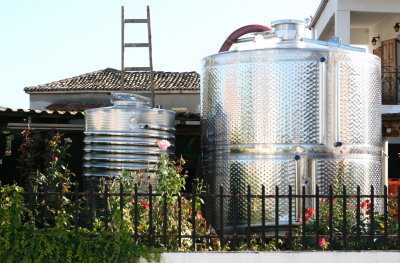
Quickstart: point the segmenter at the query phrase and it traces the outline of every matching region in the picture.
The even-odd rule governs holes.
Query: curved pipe
[[[260,25],[248,25],[240,28],[236,30],[232,33],[229,36],[220,48],[219,53],[222,52],[228,51],[232,45],[233,44],[237,41],[237,39],[246,34],[251,33],[268,31],[272,30],[272,29],[266,26]]]

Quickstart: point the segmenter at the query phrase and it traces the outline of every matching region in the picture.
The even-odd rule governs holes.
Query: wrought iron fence
[[[105,189],[96,189],[92,186],[86,192],[80,192],[77,185],[74,191],[39,192],[27,191],[22,193],[30,211],[43,211],[39,213],[32,213],[37,224],[43,228],[52,225],[52,215],[56,215],[66,207],[66,199],[73,218],[69,221],[71,229],[85,228],[93,229],[95,222],[101,222],[106,229],[113,228],[113,214],[123,218],[126,210],[132,213],[132,234],[138,242],[142,241],[152,245],[162,245],[166,247],[169,240],[176,240],[179,248],[183,245],[183,240],[190,240],[191,250],[197,250],[200,243],[204,248],[218,241],[221,247],[227,247],[234,250],[241,246],[251,249],[254,244],[261,248],[271,244],[280,249],[322,249],[326,247],[333,249],[400,249],[400,216],[398,216],[398,207],[400,196],[389,196],[386,185],[381,195],[377,195],[372,185],[368,194],[362,194],[358,185],[355,194],[349,194],[345,186],[339,191],[330,186],[327,193],[321,193],[316,185],[315,194],[307,194],[303,186],[301,193],[294,193],[290,185],[288,194],[279,194],[280,188],[276,186],[274,195],[266,195],[264,185],[261,190],[261,194],[253,194],[250,186],[247,187],[247,193],[237,194],[226,193],[221,185],[218,193],[211,193],[208,187],[204,192],[198,193],[194,184],[191,193],[181,193],[170,197],[154,192],[151,184],[146,191],[140,191],[137,184],[131,192],[125,191],[123,185],[119,184],[119,191],[111,193],[106,183]],[[225,228],[223,207],[225,198],[236,198],[245,200],[247,215],[246,226],[240,232],[235,224],[228,232]],[[252,222],[252,200],[259,200],[261,204],[261,225],[255,228]],[[282,200],[288,201],[288,223],[282,224],[279,213]],[[139,211],[146,203],[147,231],[140,231]],[[177,214],[172,215],[178,218],[175,232],[168,233],[168,218],[174,210]],[[206,226],[200,231],[196,223],[199,219],[197,204],[198,198],[204,200],[200,217]],[[215,231],[211,231],[213,223],[206,220],[217,213],[220,227]],[[275,200],[275,211],[266,211],[266,200]],[[275,219],[273,224],[266,225],[266,213],[273,213]],[[190,233],[184,231],[182,223],[185,219],[190,222]],[[297,201],[300,205],[300,218],[296,218],[294,205]],[[156,210],[161,212],[162,218],[161,222],[155,222],[154,214]],[[167,207],[167,198],[175,198],[177,203]],[[183,214],[183,205],[189,207],[190,214]],[[306,203],[312,200],[313,208],[307,208]],[[325,246],[324,241],[329,241],[331,245]],[[110,199],[113,203],[114,210],[110,206]],[[159,227],[156,232],[156,223]]]
[[[395,67],[393,66],[383,66],[382,69],[382,104],[398,104],[400,101],[400,96],[399,92],[400,84],[400,66]]]

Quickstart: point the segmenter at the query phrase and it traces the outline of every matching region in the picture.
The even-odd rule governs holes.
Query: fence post
[[[48,195],[47,188],[48,188],[47,184],[45,188],[44,186],[44,218],[43,216],[44,220],[44,227],[47,228],[47,220],[48,216],[47,201]]]
[[[168,220],[167,215],[167,197],[168,196],[164,195],[163,202],[163,215],[164,213],[163,222],[163,231],[164,245],[165,249],[167,246],[167,224]]]
[[[79,224],[79,183],[76,183],[74,194],[74,198],[75,198],[74,202],[75,222],[75,230],[78,230]]]
[[[35,214],[33,210],[34,209],[33,206],[33,186],[31,181],[29,181],[28,198],[29,206],[29,210],[32,212],[33,222],[35,222]]]
[[[278,239],[279,237],[279,188],[276,184],[275,189],[275,244],[277,248],[279,245]]]
[[[149,200],[149,231],[150,245],[151,247],[154,243],[155,239],[153,235],[154,234],[153,231],[154,231],[153,226],[153,201],[152,196],[153,198],[152,191],[152,186],[153,185],[149,184],[149,196],[148,194]]]
[[[109,191],[107,182],[105,182],[105,191],[104,195],[105,201],[105,229],[108,230],[109,228]]]
[[[302,243],[304,248],[305,248],[306,242],[306,206],[305,208],[306,204],[305,191],[305,186],[302,186],[302,198],[301,196],[302,204],[302,238]]]
[[[249,184],[247,187],[247,239],[247,247],[250,248],[251,244],[250,240],[251,236],[251,201],[251,187]]]
[[[196,184],[194,183],[192,183],[192,217],[191,215],[192,223],[192,250],[195,251],[196,249],[196,228],[196,220],[195,222],[196,214]]]
[[[356,228],[356,248],[359,249],[360,249],[360,239],[361,231],[360,227],[361,223],[360,220],[361,212],[360,210],[361,206],[361,202],[360,198],[361,190],[359,185],[357,185],[357,199],[356,216],[356,221],[357,219]]]
[[[135,230],[134,238],[136,242],[138,239],[138,186],[136,183],[134,186],[134,232]]]
[[[288,247],[291,248],[292,246],[292,234],[293,230],[292,213],[292,187],[290,184],[289,186],[288,201],[289,205],[288,209],[289,217],[289,230],[288,243]]]
[[[388,224],[388,205],[387,207],[388,199],[388,190],[386,184],[384,187],[384,248],[387,249],[388,247],[388,234],[387,230]]]
[[[399,213],[400,207],[399,207],[400,205],[400,183],[398,186],[397,203],[398,208],[397,210]],[[397,230],[397,248],[400,248],[400,227],[398,227]],[[398,214],[397,219],[397,225],[400,226],[400,214]]]
[[[182,245],[182,236],[181,231],[182,233],[182,198],[180,194],[178,194],[178,241],[179,249]]]
[[[329,187],[329,240],[333,240],[333,215],[334,217],[333,208],[333,203],[334,199],[333,192],[333,188],[331,184]]]
[[[90,181],[89,198],[89,210],[90,224],[89,228],[92,229],[93,229],[94,223],[94,194],[93,183],[94,182]]]
[[[121,225],[123,221],[123,215],[124,199],[124,188],[122,182],[120,182],[119,185],[120,186],[119,199],[120,202],[119,202],[121,217]]]
[[[345,249],[347,248],[347,190],[345,185],[343,185],[343,192],[342,190],[343,197],[343,201],[342,203],[343,205],[342,210],[343,208],[342,214],[343,212],[343,241]]]
[[[315,199],[316,199],[315,204],[315,223],[316,241],[316,250],[319,250],[320,246],[319,245],[320,235],[319,237],[320,219],[320,198],[319,187],[316,183],[315,188],[315,194],[316,192]]]
[[[223,187],[224,186],[220,185],[219,190],[219,197],[220,209],[219,213],[220,225],[220,238],[221,248],[223,248],[225,246],[224,241],[224,217],[223,209],[224,211],[223,194]]]
[[[371,200],[370,213],[371,231],[371,240],[370,238],[371,245],[371,249],[374,249],[375,247],[374,238],[375,240],[375,231],[374,224],[375,226],[374,209],[374,187],[375,186],[371,185],[371,189],[370,196]]]

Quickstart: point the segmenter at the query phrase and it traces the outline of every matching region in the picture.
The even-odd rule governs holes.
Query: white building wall
[[[396,38],[400,38],[400,32],[395,32],[393,28],[396,22],[400,22],[400,14],[395,14],[391,15],[387,15],[383,16],[381,20],[378,21],[370,28],[369,33],[369,40],[373,39],[371,38],[379,35],[380,39],[374,47],[370,41],[369,41],[368,45],[368,49],[372,54],[373,49],[377,48],[381,45],[381,41]],[[399,7],[400,5],[400,1],[398,1]],[[399,54],[398,59],[400,56]]]

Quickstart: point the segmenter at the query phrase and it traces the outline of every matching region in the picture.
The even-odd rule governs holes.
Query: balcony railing
[[[400,100],[400,66],[395,67],[393,66],[383,66],[382,69],[382,104],[387,105],[395,105],[399,104]]]

